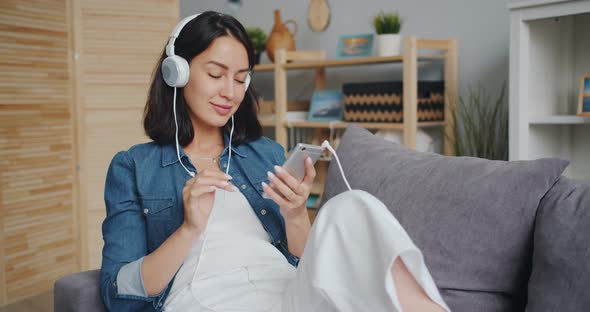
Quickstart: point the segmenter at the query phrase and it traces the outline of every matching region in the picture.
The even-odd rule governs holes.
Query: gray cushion
[[[576,181],[562,177],[545,196],[539,207],[535,224],[533,263],[532,273],[529,282],[527,312],[551,311],[588,311],[590,304],[589,288],[590,284],[590,184]]]
[[[567,161],[556,159],[508,162],[465,157],[447,157],[435,154],[417,152],[374,136],[368,131],[353,125],[348,127],[337,150],[347,177],[353,188],[365,190],[383,201],[404,227],[417,246],[422,249],[427,264],[445,300],[453,311],[510,311],[523,310],[526,303],[526,286],[530,271],[534,217],[540,200],[559,177],[567,165]],[[346,189],[336,164],[332,162],[329,168],[322,204],[330,198]]]
[[[100,282],[100,270],[93,270],[67,275],[59,279],[54,286],[54,311],[67,312],[104,312],[105,310],[100,294],[99,286]]]

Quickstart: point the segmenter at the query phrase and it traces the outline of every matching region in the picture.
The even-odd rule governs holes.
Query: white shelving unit
[[[510,160],[531,159],[546,157],[558,157],[570,160],[570,165],[564,174],[576,179],[590,180],[590,117],[576,116],[580,81],[583,74],[590,74],[590,0],[522,0],[509,2],[510,16],[510,85],[509,156]]]

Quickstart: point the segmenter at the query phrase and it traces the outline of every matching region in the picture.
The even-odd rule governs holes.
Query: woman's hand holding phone
[[[305,175],[302,180],[299,180],[292,175],[283,167],[275,166],[275,172],[267,172],[270,184],[262,183],[263,189],[267,196],[280,206],[280,211],[286,221],[304,216],[307,217],[306,202],[311,190],[312,184],[315,178],[316,174],[311,157],[306,157],[304,161],[305,169]]]

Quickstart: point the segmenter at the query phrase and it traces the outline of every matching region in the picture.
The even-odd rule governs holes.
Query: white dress
[[[399,257],[430,298],[446,310],[450,311],[443,300],[426,266],[421,252],[413,243],[403,228],[381,201],[364,191],[354,190],[339,194],[325,204],[318,215],[309,234],[304,253],[297,269],[293,268],[276,248],[270,244],[269,237],[243,195],[239,192],[228,192],[217,190],[215,198],[214,208],[204,236],[197,241],[177,275],[165,304],[165,311],[256,311],[265,312],[402,311],[391,275],[391,268],[395,259]]]
[[[204,234],[196,241],[178,273],[165,304],[165,311],[281,311],[276,308],[289,281],[295,277],[296,269],[289,263],[282,253],[271,244],[271,238],[265,230],[242,192],[229,192],[219,189],[215,193],[214,206]]]

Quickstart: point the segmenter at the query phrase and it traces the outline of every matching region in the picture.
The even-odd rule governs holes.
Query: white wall
[[[274,18],[273,13],[274,9],[281,9],[282,20],[295,19],[299,26],[296,42],[297,50],[326,50],[329,58],[335,56],[339,35],[373,32],[370,22],[371,18],[381,10],[397,10],[404,20],[401,33],[434,38],[457,38],[459,45],[459,94],[465,98],[469,86],[476,87],[478,83],[484,84],[489,91],[498,92],[503,81],[508,80],[509,16],[506,0],[398,0],[394,1],[382,0],[362,1],[354,0],[328,0],[331,7],[331,23],[323,33],[314,33],[307,25],[307,11],[310,1],[292,0],[242,0],[243,4],[239,10],[232,11],[224,0],[202,0],[196,1],[180,0],[180,17],[208,10],[213,10],[232,14],[246,26],[258,26],[269,32],[272,28]],[[340,89],[342,82],[356,82],[401,79],[401,65],[377,65],[360,67],[332,69],[328,70],[328,87]],[[313,89],[313,71],[289,72],[289,88],[288,93],[290,99],[308,99]],[[272,73],[259,73],[254,78],[255,85],[265,98],[273,98]],[[422,66],[420,79],[442,79],[438,65]],[[264,54],[262,62],[269,62]]]

